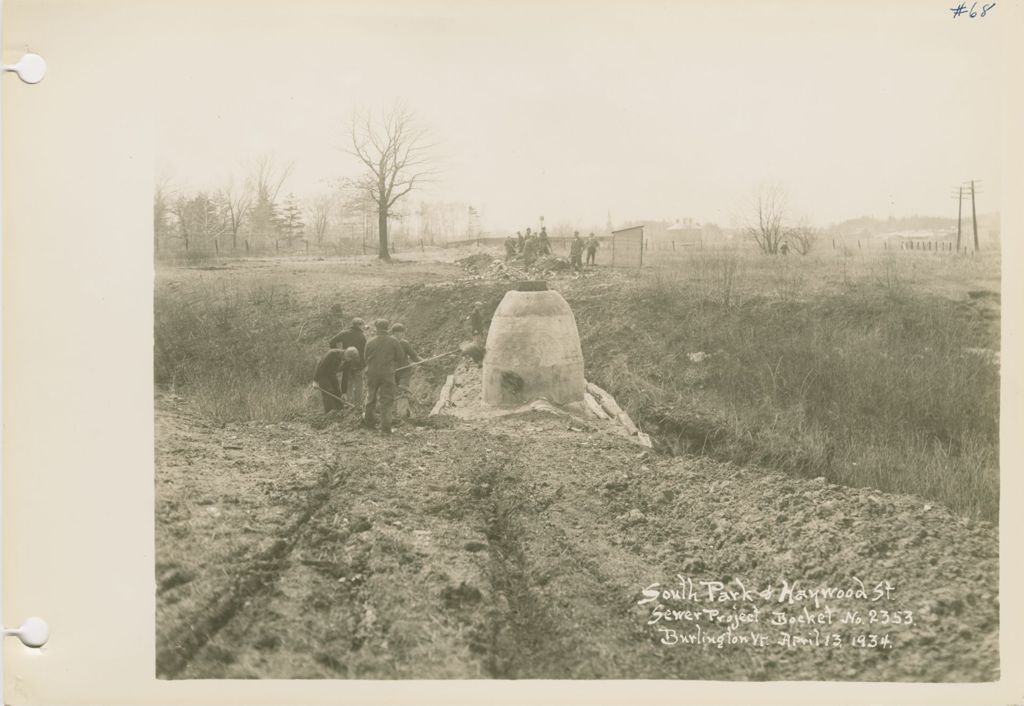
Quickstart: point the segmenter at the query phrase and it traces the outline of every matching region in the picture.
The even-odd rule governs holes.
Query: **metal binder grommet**
[[[15,629],[3,628],[3,636],[16,636],[25,646],[33,648],[39,648],[46,644],[49,638],[49,627],[46,621],[40,618],[32,617],[26,620],[19,628]]]
[[[2,66],[3,71],[8,71],[16,73],[23,82],[30,84],[36,84],[43,80],[46,74],[47,66],[45,59],[40,55],[32,53],[26,53],[16,64],[10,65],[6,64]]]

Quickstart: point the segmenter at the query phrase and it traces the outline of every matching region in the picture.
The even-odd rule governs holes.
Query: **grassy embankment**
[[[708,455],[741,464],[755,463],[802,476],[823,476],[835,482],[917,494],[944,503],[959,513],[995,520],[998,506],[998,367],[969,348],[998,349],[997,262],[943,258],[759,258],[701,252],[672,267],[633,275],[555,282],[575,309],[590,378],[607,388],[667,449]],[[466,334],[461,318],[475,298],[495,306],[507,285],[476,281],[453,287],[418,284],[407,287],[302,289],[299,279],[204,281],[182,291],[157,287],[155,382],[182,391],[199,414],[218,420],[261,419],[270,421],[311,415],[319,402],[304,393],[325,340],[349,317],[381,315],[405,321],[423,353],[441,352]],[[435,365],[423,368],[413,388],[422,406],[429,407],[445,368]],[[689,353],[708,353],[704,361],[691,361]]]
[[[620,294],[585,294],[573,303],[580,325],[590,376],[602,382],[669,447],[745,464],[754,463],[803,476],[824,476],[833,482],[916,494],[942,502],[959,513],[994,520],[998,511],[999,367],[975,348],[999,349],[997,261],[902,257],[863,259],[744,258],[728,254],[694,256],[682,269],[659,269],[636,280]],[[704,362],[691,361],[689,353],[707,352]]]

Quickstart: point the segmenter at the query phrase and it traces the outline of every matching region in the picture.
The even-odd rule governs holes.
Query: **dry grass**
[[[740,463],[756,463],[802,475],[823,476],[843,484],[914,493],[945,503],[960,513],[994,519],[998,509],[998,367],[967,348],[998,349],[998,296],[990,290],[999,262],[948,258],[878,257],[768,258],[721,252],[690,255],[689,261],[636,276],[625,296],[612,299],[583,295],[573,303],[580,325],[589,372],[649,425],[657,425],[666,444],[693,453],[706,453]],[[709,353],[703,362],[690,361],[688,353]]]

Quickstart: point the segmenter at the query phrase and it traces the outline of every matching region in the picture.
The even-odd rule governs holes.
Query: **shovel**
[[[341,402],[345,405],[349,407],[355,407],[352,403],[322,388],[314,382],[312,386],[315,389]]]
[[[485,353],[485,347],[473,341],[465,341],[456,349],[421,360],[396,369],[396,372],[414,367],[430,361],[456,354],[461,353],[469,357],[478,363],[482,361]]]
[[[396,372],[414,367],[440,358],[449,356],[460,352],[459,348],[454,350],[450,351],[433,356],[395,369]]]

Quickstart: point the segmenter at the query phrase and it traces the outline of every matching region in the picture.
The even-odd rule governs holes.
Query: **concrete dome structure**
[[[494,313],[486,342],[486,354],[483,364],[483,402],[488,405],[507,405],[528,403],[543,397],[554,404],[565,405],[583,401],[585,386],[583,359],[577,327],[571,308],[558,292],[547,290],[545,282],[521,282],[516,289],[507,292]]]

